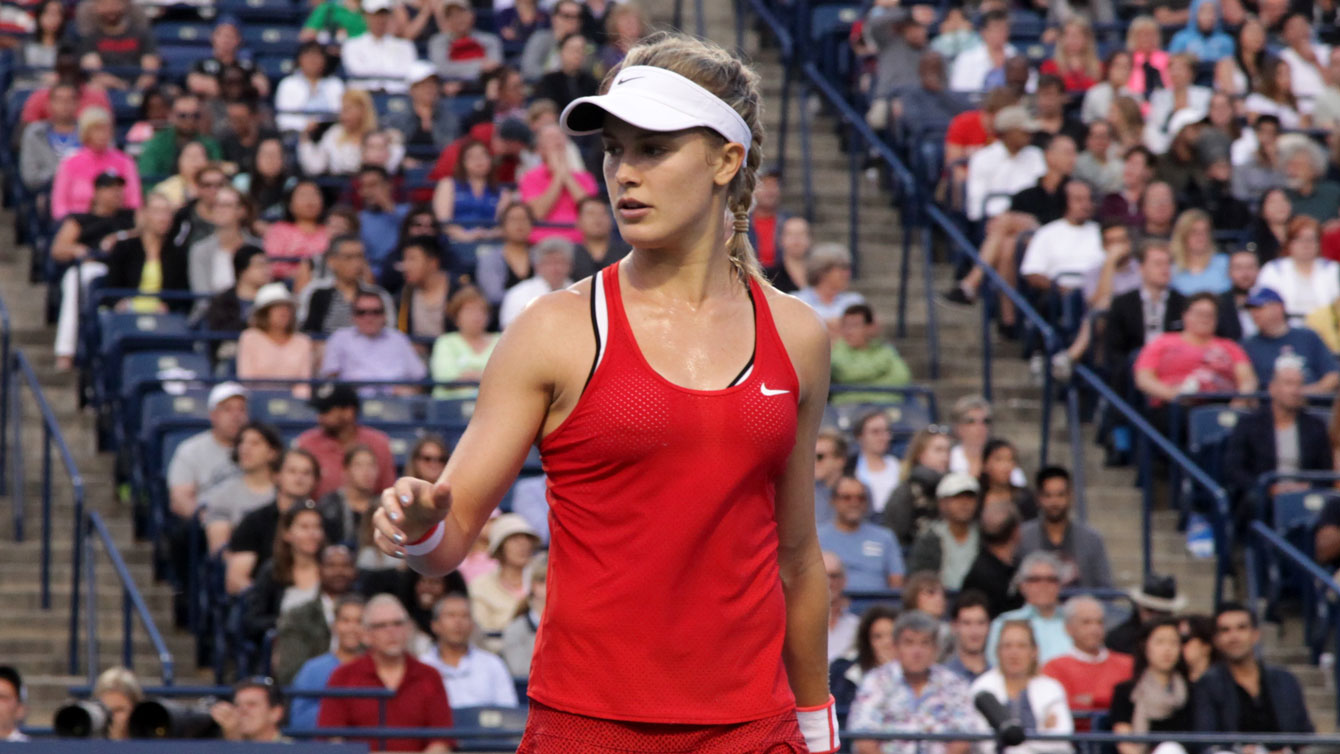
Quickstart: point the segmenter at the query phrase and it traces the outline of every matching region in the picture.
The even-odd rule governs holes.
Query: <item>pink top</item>
[[[20,114],[22,123],[26,124],[49,118],[48,105],[50,88],[42,88],[32,92],[25,101]],[[112,108],[109,99],[105,91],[100,87],[85,83],[81,88],[77,112],[82,113],[85,108],[92,106],[101,106],[111,114]]]
[[[1134,364],[1134,373],[1150,368],[1161,382],[1178,387],[1192,378],[1197,382],[1197,392],[1237,392],[1235,366],[1250,362],[1245,352],[1235,341],[1216,337],[1203,346],[1191,343],[1180,333],[1165,333],[1146,345],[1139,354]]]
[[[1148,103],[1143,101],[1144,94],[1147,84],[1144,66],[1146,62],[1158,72],[1164,89],[1170,87],[1170,83],[1167,72],[1170,59],[1169,53],[1160,50],[1156,50],[1151,53],[1137,52],[1132,52],[1132,72],[1127,84],[1128,90],[1139,94],[1142,101],[1142,110],[1147,116],[1148,112]]]
[[[284,221],[271,224],[264,235],[263,242],[264,250],[269,257],[296,257],[306,259],[318,256],[325,252],[329,244],[329,231],[323,226],[318,224],[313,232],[304,232],[297,224]],[[288,278],[298,265],[292,262],[274,262],[272,272],[274,278]]]
[[[523,174],[517,183],[522,201],[529,202],[543,194],[552,182],[553,178],[547,165],[541,164]],[[541,222],[554,224],[575,225],[577,218],[577,202],[565,189],[559,196],[548,214],[542,218],[536,218]],[[561,237],[580,244],[582,234],[574,228],[538,228],[533,231],[529,239],[532,244],[551,237]],[[576,180],[589,195],[595,194],[597,189],[595,178],[588,171],[575,172]]]
[[[280,345],[259,329],[252,327],[243,331],[238,341],[237,362],[237,376],[241,379],[291,379],[310,380],[313,374],[313,351],[311,339],[303,333],[294,333],[285,344]]]
[[[100,154],[86,148],[81,148],[61,163],[54,178],[51,196],[51,215],[53,220],[59,220],[68,214],[88,212],[94,192],[93,181],[98,175],[112,169],[125,179],[124,194],[125,208],[136,209],[141,205],[141,187],[136,164],[126,154],[115,148],[109,148]]]

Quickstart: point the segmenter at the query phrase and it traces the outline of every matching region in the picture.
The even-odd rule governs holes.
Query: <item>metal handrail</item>
[[[1074,367],[1072,376],[1106,400],[1114,410],[1121,414],[1139,436],[1141,478],[1146,482],[1142,485],[1142,534],[1144,575],[1148,575],[1152,569],[1152,533],[1153,487],[1151,475],[1150,445],[1156,447],[1166,455],[1169,461],[1209,494],[1213,501],[1210,513],[1215,542],[1216,574],[1214,581],[1214,604],[1220,604],[1223,591],[1223,580],[1229,575],[1231,568],[1229,552],[1232,540],[1232,521],[1229,497],[1223,487],[1185,454],[1183,450],[1157,430],[1148,420],[1132,407],[1087,366],[1081,364]]]
[[[101,515],[95,511],[90,511],[85,522],[87,533],[84,539],[84,561],[87,572],[87,616],[87,650],[88,676],[91,684],[99,673],[98,650],[98,619],[96,597],[95,538],[101,541],[105,552],[121,584],[122,592],[122,665],[133,669],[132,612],[137,615],[156,653],[160,663],[162,682],[165,686],[171,686],[175,678],[175,662],[134,580]],[[78,645],[77,624],[76,635],[72,637],[72,645]],[[72,603],[78,603],[79,594],[72,594]],[[72,661],[78,660],[72,653]]]

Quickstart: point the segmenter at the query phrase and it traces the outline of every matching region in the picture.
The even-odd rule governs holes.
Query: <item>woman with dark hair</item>
[[[1236,48],[1233,58],[1238,71],[1239,90],[1252,91],[1257,90],[1263,78],[1268,56],[1266,30],[1263,23],[1250,15],[1239,30]]]
[[[1292,325],[1301,326],[1307,315],[1340,299],[1340,264],[1320,256],[1320,226],[1317,220],[1305,215],[1296,215],[1288,223],[1283,255],[1263,265],[1257,282],[1258,286],[1270,288],[1281,296]]]
[[[249,172],[239,174],[232,183],[251,201],[256,210],[258,232],[265,236],[269,225],[282,219],[288,219],[288,203],[289,193],[296,184],[296,180],[286,160],[282,140],[274,136],[262,138],[257,145]]]
[[[403,254],[405,246],[417,239],[430,239],[435,246],[442,242],[442,228],[434,215],[432,207],[426,204],[417,204],[412,206],[402,219],[398,231],[398,243],[382,262],[380,270],[374,270],[380,285],[393,297],[400,296],[404,283]],[[448,266],[444,261],[443,268]]]
[[[452,177],[440,181],[434,191],[432,203],[435,217],[446,226],[447,235],[452,241],[473,242],[498,238],[503,233],[498,223],[499,208],[509,203],[512,192],[499,186],[494,178],[493,157],[487,145],[480,141],[470,141],[463,146]]]
[[[834,661],[829,668],[829,685],[836,704],[840,707],[850,706],[865,674],[896,659],[894,651],[893,628],[899,612],[890,605],[874,604],[863,613],[857,632],[855,651]]]
[[[1112,102],[1119,96],[1132,96],[1132,92],[1126,87],[1131,75],[1131,54],[1124,49],[1115,48],[1107,54],[1103,64],[1103,80],[1091,87],[1085,92],[1080,114],[1082,122],[1089,124],[1108,118]]]
[[[278,279],[296,278],[306,266],[295,260],[307,260],[319,257],[328,248],[330,239],[329,230],[322,221],[325,208],[324,197],[318,184],[314,181],[303,179],[294,184],[287,194],[284,219],[273,223],[265,231],[263,245],[267,255],[275,260],[272,274]]]
[[[1193,729],[1191,698],[1192,686],[1182,668],[1182,641],[1176,618],[1160,618],[1142,627],[1134,658],[1133,678],[1117,684],[1113,689],[1109,714],[1113,732],[1119,734],[1186,731]],[[1117,743],[1118,754],[1145,754],[1154,746],[1147,744]]]
[[[420,438],[412,447],[408,455],[403,475],[434,482],[440,475],[450,456],[450,448],[445,439],[435,434],[427,434]]]
[[[366,545],[371,546],[371,536],[369,511],[374,505],[378,464],[376,456],[368,446],[360,443],[345,451],[342,462],[343,480],[341,487],[328,493],[317,502],[328,528],[338,533],[337,541],[349,546],[355,555],[356,564],[362,555],[361,548]]]
[[[279,617],[288,610],[315,599],[319,595],[320,579],[319,556],[325,542],[323,518],[314,500],[303,500],[281,515],[275,538],[273,557],[258,572],[252,589],[245,601],[243,627],[249,637],[258,640],[277,624]]]
[[[65,36],[67,20],[65,3],[60,0],[43,0],[32,13],[37,25],[31,37],[22,41],[15,52],[14,66],[21,69],[36,69],[16,76],[12,84],[15,89],[26,88],[53,83],[55,79],[54,68],[60,44]]]
[[[948,600],[939,572],[927,570],[921,570],[908,575],[902,587],[902,612],[918,611],[936,619],[939,623],[936,633],[937,657],[946,657],[952,648],[953,640],[952,632],[946,619],[948,610]]]
[[[1278,118],[1282,127],[1289,130],[1308,127],[1310,123],[1310,115],[1301,112],[1298,101],[1292,92],[1291,83],[1292,74],[1289,63],[1279,58],[1269,57],[1266,62],[1259,84],[1245,100],[1244,105],[1249,121],[1254,121],[1262,115],[1272,115]]]
[[[881,518],[891,495],[905,476],[902,472],[900,459],[891,453],[892,437],[891,423],[887,414],[879,409],[863,415],[852,429],[859,450],[851,474],[865,485],[870,494],[868,516]]]
[[[171,118],[171,95],[175,93],[175,89],[169,86],[162,87],[156,86],[143,91],[137,120],[128,130],[124,139],[127,153],[137,157],[143,149],[143,145],[159,131],[169,126]]]
[[[1181,654],[1182,666],[1190,683],[1194,684],[1217,659],[1217,653],[1214,647],[1213,640],[1215,630],[1214,621],[1209,615],[1193,614],[1178,617],[1178,624],[1182,645]]]
[[[1018,452],[1010,441],[1000,438],[992,438],[984,445],[979,480],[980,490],[979,511],[989,503],[1000,501],[1008,501],[1014,504],[1021,520],[1027,521],[1037,517],[1037,505],[1036,498],[1029,488],[1015,483],[1015,471],[1018,467]]]
[[[1291,202],[1283,186],[1267,189],[1261,200],[1260,208],[1249,230],[1250,245],[1253,245],[1259,262],[1263,265],[1277,258],[1281,253],[1288,241],[1288,230],[1293,213]]]
[[[534,273],[531,263],[529,238],[535,222],[531,209],[524,202],[514,201],[503,207],[500,217],[502,231],[501,244],[480,248],[477,253],[476,279],[480,288],[493,306],[499,305],[506,291],[523,280],[530,278]]]
[[[283,442],[277,430],[269,424],[252,420],[241,428],[232,456],[241,473],[216,487],[201,499],[201,505],[208,549],[211,554],[221,551],[231,535],[234,528],[245,515],[269,503],[275,495],[274,475],[278,470],[278,460],[283,451]]]

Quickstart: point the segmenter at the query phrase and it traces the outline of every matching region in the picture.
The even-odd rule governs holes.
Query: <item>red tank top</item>
[[[602,343],[590,381],[570,416],[540,443],[548,483],[550,543],[546,606],[537,636],[528,693],[531,698],[557,709],[592,717],[643,722],[698,724],[739,723],[793,710],[795,702],[781,657],[787,614],[778,568],[774,481],[784,468],[796,438],[798,379],[773,322],[762,288],[750,280],[756,332],[753,367],[732,386],[721,390],[693,390],[673,384],[652,369],[637,346],[622,304],[617,263],[594,277],[592,309]]]

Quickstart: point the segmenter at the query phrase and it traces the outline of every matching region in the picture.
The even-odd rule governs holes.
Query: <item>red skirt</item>
[[[800,732],[795,713],[791,712],[764,719],[735,724],[695,725],[631,722],[594,718],[557,710],[531,699],[525,733],[517,754],[560,754],[590,752],[616,754],[662,754],[680,752],[704,754],[807,754],[808,749]]]

